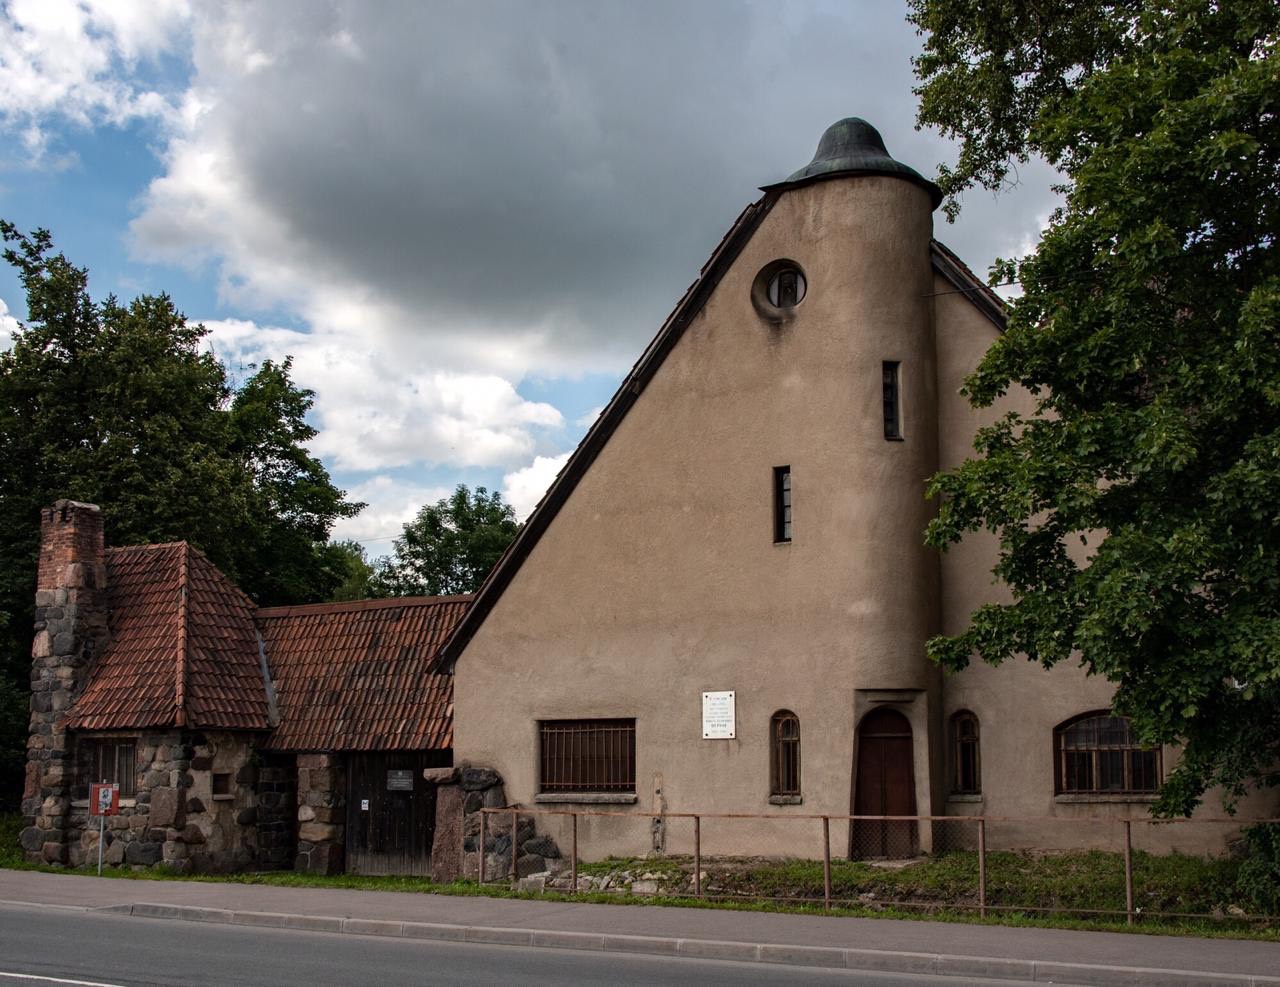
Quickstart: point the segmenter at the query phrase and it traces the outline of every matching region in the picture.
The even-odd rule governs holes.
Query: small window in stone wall
[[[88,756],[84,762],[89,775],[77,789],[84,789],[81,797],[88,798],[88,784],[103,782],[119,785],[120,798],[133,798],[136,794],[137,771],[136,756],[136,743],[134,739],[122,740],[99,739],[88,742]]]
[[[232,777],[230,773],[224,772],[215,772],[212,776],[212,794],[214,798],[229,798],[233,797],[231,781]]]

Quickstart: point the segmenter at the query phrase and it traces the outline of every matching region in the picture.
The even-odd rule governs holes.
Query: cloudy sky
[[[314,447],[340,484],[369,508],[336,531],[382,555],[412,512],[463,482],[497,488],[525,515],[737,214],[758,190],[808,162],[823,128],[843,116],[861,115],[879,127],[893,155],[929,175],[955,151],[935,134],[915,131],[910,59],[921,44],[893,0],[823,2],[608,2],[604,0],[213,3],[178,0],[7,0],[0,11],[0,215],[25,228],[48,227],[71,260],[90,268],[94,296],[168,291],[187,315],[211,328],[210,343],[235,374],[264,357],[294,356],[296,381],[316,391]],[[937,218],[938,235],[978,269],[1031,246],[1052,204],[1047,170],[1032,167],[1006,195],[970,194],[954,227]],[[0,344],[26,311],[17,280],[0,270]]]

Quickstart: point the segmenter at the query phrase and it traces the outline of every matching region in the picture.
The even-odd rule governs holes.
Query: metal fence
[[[979,915],[1055,913],[1106,921],[1202,921],[1280,925],[1280,916],[1251,910],[1234,887],[1243,828],[1280,820],[944,816],[856,816],[780,814],[670,813],[651,815],[628,812],[505,807],[482,810],[463,843],[467,878],[537,891],[769,902],[823,910],[969,912]]]

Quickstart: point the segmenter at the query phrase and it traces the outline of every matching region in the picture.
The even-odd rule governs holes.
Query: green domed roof
[[[934,209],[942,202],[942,193],[936,184],[926,179],[909,166],[897,161],[890,156],[878,131],[869,123],[859,117],[849,117],[835,123],[824,132],[812,161],[780,183],[763,187],[764,191],[785,190],[832,178],[859,175],[882,175],[899,177],[915,183],[929,192]]]

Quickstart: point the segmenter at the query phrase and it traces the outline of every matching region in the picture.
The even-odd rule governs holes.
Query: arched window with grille
[[[1062,723],[1054,730],[1055,788],[1057,794],[1091,794],[1106,795],[1151,794],[1158,790],[1161,779],[1160,749],[1143,747],[1133,734],[1128,718],[1114,715],[1109,711],[1092,711]]]
[[[981,795],[980,737],[978,716],[968,710],[960,710],[951,717],[951,746],[952,764],[951,795]]]
[[[799,720],[795,713],[788,710],[778,710],[771,719],[771,796],[779,799],[798,800],[801,795],[801,764]]]

